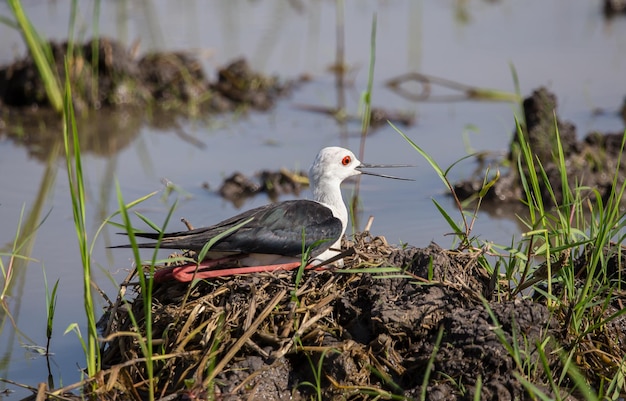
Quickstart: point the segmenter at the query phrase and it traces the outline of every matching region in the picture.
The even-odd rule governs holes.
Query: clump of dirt
[[[170,399],[237,399],[304,400],[315,396],[315,386],[319,386],[322,399],[370,400],[395,396],[418,400],[423,392],[428,400],[450,399],[473,400],[478,390],[481,400],[524,399],[528,397],[516,373],[533,368],[533,384],[550,394],[539,350],[539,345],[554,376],[563,369],[557,350],[581,340],[567,333],[567,311],[550,311],[540,299],[512,297],[510,288],[498,282],[502,278],[486,270],[482,250],[445,250],[433,243],[427,247],[398,249],[388,245],[384,238],[362,233],[343,245],[355,252],[345,258],[345,269],[306,270],[298,283],[297,272],[278,272],[233,276],[192,284],[169,282],[155,285],[152,302],[152,330],[154,353],[165,358],[154,362],[158,395],[171,395]],[[135,295],[128,297],[128,309],[119,301],[110,311],[107,333],[121,333],[109,339],[102,360],[107,369],[102,372],[99,399],[127,399],[131,391],[139,399],[145,394],[147,373],[141,345],[135,336],[121,334],[136,331],[130,313],[137,319],[140,332],[145,335],[143,296],[138,287],[132,287]],[[625,320],[621,317],[589,333],[576,361],[604,375],[614,371],[626,349]],[[616,304],[604,309],[600,304],[590,319],[610,316],[618,310]],[[505,344],[522,351],[524,367]],[[575,263],[581,275],[587,263],[582,256]],[[601,374],[590,373],[589,381],[599,386]],[[598,347],[613,343],[613,349]],[[607,355],[615,356],[609,364]]]
[[[256,174],[254,179],[249,177],[237,171],[225,179],[218,190],[218,192],[223,198],[232,202],[236,207],[240,207],[246,199],[250,198],[262,193],[267,194],[271,201],[276,201],[280,195],[290,194],[299,195],[303,186],[308,186],[309,181],[307,175],[301,172],[294,172],[284,169],[277,171],[264,170]],[[209,188],[208,183],[203,186]]]
[[[600,197],[604,200],[609,196],[613,183],[613,179],[616,171],[618,175],[617,186],[621,186],[626,178],[626,163],[617,164],[620,158],[623,132],[602,134],[594,131],[581,141],[577,141],[576,128],[572,123],[563,121],[556,116],[557,104],[556,96],[544,88],[540,88],[523,101],[525,124],[521,126],[524,137],[534,151],[536,168],[539,168],[538,160],[544,168],[555,198],[556,203],[560,203],[563,198],[561,177],[556,158],[558,158],[558,144],[555,130],[557,126],[567,172],[568,182],[591,188],[580,195],[593,199],[595,195],[592,189],[597,190]],[[514,132],[507,158],[502,163],[510,167],[489,190],[484,197],[484,201],[517,202],[524,197],[521,177],[517,168],[520,149],[517,132]],[[463,199],[478,195],[483,185],[483,177],[472,177],[456,184],[454,188],[458,196]],[[540,185],[544,202],[553,198],[548,185]],[[527,167],[524,176],[528,174]]]
[[[129,48],[118,42],[105,37],[80,44],[50,42],[49,46],[54,62],[53,68],[62,82],[66,79],[64,61],[67,55],[73,102],[82,152],[108,156],[117,153],[138,137],[142,124],[147,124],[155,130],[168,130],[193,146],[201,148],[207,146],[195,137],[186,133],[180,123],[180,118],[209,118],[217,113],[248,110],[266,110],[272,107],[280,96],[286,95],[292,87],[292,82],[281,82],[275,77],[266,76],[254,71],[244,59],[238,59],[219,69],[214,80],[208,79],[198,58],[190,52],[156,52],[138,56],[135,48]],[[14,141],[27,147],[32,156],[44,161],[56,158],[63,146],[59,133],[62,129],[62,122],[57,112],[50,107],[45,88],[33,59],[28,55],[9,65],[0,67],[0,136],[6,135]]]
[[[618,15],[626,15],[626,0],[603,0],[603,10],[605,17],[609,18]]]
[[[80,44],[48,42],[55,65],[57,76],[65,79],[64,59],[68,58],[74,106],[79,111],[104,107],[120,107],[154,105],[167,110],[217,112],[231,111],[242,106],[263,110],[272,107],[276,98],[286,92],[289,85],[279,83],[277,78],[264,76],[252,70],[244,59],[236,60],[219,70],[215,81],[211,82],[206,77],[199,59],[188,52],[155,52],[138,57],[135,51],[114,40],[107,38],[98,38]],[[28,55],[15,63],[0,68],[0,104],[14,108],[31,107],[49,107],[44,84],[40,77],[34,60]]]

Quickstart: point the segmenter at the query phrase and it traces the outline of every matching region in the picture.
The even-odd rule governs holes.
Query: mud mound
[[[190,117],[211,118],[214,114],[233,111],[266,110],[272,107],[280,96],[286,95],[292,86],[290,82],[280,83],[277,78],[255,72],[244,59],[238,59],[217,70],[214,80],[207,78],[200,59],[190,52],[157,52],[138,56],[135,48],[129,48],[111,39],[102,38],[79,44],[49,42],[49,46],[55,72],[61,82],[61,89],[66,76],[64,62],[67,57],[72,90],[72,101],[77,114],[76,119],[82,152],[110,156],[127,147],[139,135],[142,124],[148,124],[152,129],[172,132],[190,145],[202,148],[207,146],[195,136],[186,133],[181,120]],[[43,81],[32,58],[28,55],[9,65],[0,67],[0,139],[5,136],[27,148],[32,156],[44,161],[58,156],[63,145],[59,132],[63,129],[59,114],[50,106]]]
[[[257,179],[250,178],[239,172],[235,172],[230,177],[225,178],[217,192],[225,199],[233,203],[236,207],[240,207],[246,199],[250,198],[262,193],[266,194],[272,202],[276,201],[280,195],[291,194],[299,195],[303,186],[309,186],[309,181],[307,175],[301,172],[292,172],[286,169],[281,169],[277,171],[264,170],[254,175]],[[204,184],[204,188],[208,188],[209,184]]]
[[[165,358],[155,362],[155,375],[160,395],[175,394],[193,399],[204,399],[210,395],[222,399],[310,399],[315,393],[315,388],[302,383],[316,383],[316,373],[323,399],[372,399],[394,395],[415,399],[425,390],[429,399],[473,399],[476,386],[480,383],[481,399],[521,399],[525,393],[514,373],[518,365],[502,343],[515,344],[527,352],[529,363],[539,364],[535,347],[555,325],[545,305],[526,299],[502,300],[495,292],[492,278],[478,262],[481,253],[449,251],[432,244],[426,248],[396,249],[387,245],[384,238],[362,234],[352,244],[356,253],[346,259],[346,269],[338,271],[331,269],[306,272],[296,287],[296,272],[263,273],[199,282],[194,285],[172,282],[155,287],[152,301],[154,353]],[[144,380],[147,376],[141,348],[135,337],[122,335],[113,338],[107,345],[103,360],[115,372],[118,383],[123,388],[120,377],[138,384],[132,388],[140,398],[146,389]],[[113,309],[111,332],[136,332],[126,308]],[[141,331],[145,330],[142,295],[138,292],[130,305]],[[112,391],[98,396],[110,399],[121,399],[123,393]]]
[[[626,163],[622,163],[618,168],[623,132],[605,134],[593,132],[581,141],[577,140],[576,128],[573,124],[560,120],[557,115],[556,123],[563,152],[569,182],[592,188],[582,193],[583,197],[595,198],[595,194],[591,189],[596,189],[600,197],[604,200],[609,196],[613,183],[613,176],[618,173],[617,187],[621,186],[626,178]],[[524,101],[523,105],[526,124],[521,126],[524,137],[535,153],[536,157],[543,167],[557,202],[561,202],[563,198],[561,178],[557,164],[558,152],[555,123],[555,115],[557,108],[557,97],[544,88],[540,88]],[[484,201],[517,202],[524,197],[522,182],[517,166],[518,159],[520,152],[517,132],[515,132],[510,145],[508,157],[502,163],[510,167],[484,196]],[[477,196],[483,185],[483,177],[473,177],[455,184],[455,191],[461,199]],[[553,198],[547,185],[540,185],[545,203]],[[540,167],[535,159],[536,167]]]
[[[112,39],[100,38],[83,43],[53,42],[48,43],[58,78],[65,79],[64,59],[68,59],[74,106],[78,111],[106,107],[120,107],[154,105],[164,109],[188,112],[202,111],[225,112],[243,106],[264,110],[273,106],[275,99],[287,90],[288,85],[279,83],[275,77],[264,76],[252,70],[244,59],[236,60],[219,70],[215,81],[209,81],[205,75],[200,60],[189,52],[155,52],[138,57],[135,51]],[[22,59],[0,69],[0,103],[14,108],[29,107],[49,107],[45,88],[33,59],[28,55]]]

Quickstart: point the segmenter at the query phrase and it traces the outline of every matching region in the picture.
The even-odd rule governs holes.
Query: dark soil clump
[[[64,59],[68,56],[74,106],[79,111],[104,107],[119,107],[155,105],[160,108],[182,112],[225,112],[244,106],[265,111],[272,107],[277,97],[285,93],[289,85],[281,84],[275,77],[267,77],[253,71],[244,59],[236,60],[219,70],[216,80],[212,82],[208,80],[198,59],[188,52],[157,52],[138,57],[135,51],[112,39],[100,38],[78,44],[48,42],[57,76],[65,79]],[[16,108],[49,107],[45,88],[33,59],[29,55],[12,64],[0,68],[0,105]]]
[[[262,193],[266,193],[271,201],[276,201],[280,195],[290,194],[299,195],[303,186],[308,186],[308,178],[304,173],[296,172],[292,172],[285,169],[277,171],[264,170],[256,174],[256,179],[250,178],[241,173],[236,172],[224,180],[218,191],[223,198],[232,202],[236,207],[240,207],[246,199],[250,198]]]
[[[561,178],[558,166],[558,145],[556,133],[557,127],[567,172],[568,182],[591,188],[580,195],[593,199],[596,195],[591,189],[596,189],[599,196],[604,200],[610,195],[614,176],[618,173],[617,187],[620,187],[626,178],[626,164],[618,165],[621,152],[623,132],[602,134],[594,131],[581,141],[577,140],[576,129],[573,124],[561,120],[556,116],[557,102],[556,96],[544,88],[540,88],[524,101],[523,105],[526,125],[521,126],[524,137],[534,151],[537,174],[541,177],[539,162],[543,167],[552,190],[544,183],[540,187],[544,202],[551,201],[553,191],[555,203],[560,204],[563,199]],[[484,201],[517,202],[524,197],[521,177],[517,167],[520,154],[520,146],[517,133],[514,133],[507,158],[502,162],[509,168],[494,184],[485,195]],[[483,185],[483,177],[473,177],[455,184],[454,188],[459,198],[464,199],[478,195]],[[528,175],[527,166],[524,175]]]
[[[156,130],[172,131],[184,141],[201,148],[206,146],[201,140],[185,132],[179,120],[186,118],[210,118],[219,113],[252,110],[264,111],[272,108],[279,97],[288,94],[292,86],[290,82],[279,82],[278,78],[263,75],[253,70],[244,59],[238,59],[218,69],[214,81],[207,78],[200,59],[190,52],[156,52],[138,56],[135,48],[128,48],[119,42],[105,38],[78,44],[50,42],[49,47],[54,62],[52,67],[62,89],[66,77],[64,61],[67,56],[72,95],[82,152],[108,156],[116,153],[130,144],[139,135],[141,126],[145,123]],[[29,55],[9,65],[0,67],[0,137],[7,136],[14,141],[27,147],[32,156],[45,161],[58,156],[63,145],[61,136],[62,122],[58,112],[51,107],[44,85],[33,59]]]
[[[605,17],[609,18],[618,15],[626,15],[626,0],[603,0],[603,10]]]

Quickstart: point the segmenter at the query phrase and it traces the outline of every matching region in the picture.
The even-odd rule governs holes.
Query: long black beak
[[[362,174],[381,177],[386,178],[401,180],[410,181],[414,181],[413,179],[397,177],[388,175],[375,173],[367,171],[361,170],[364,168],[390,168],[409,167],[413,167],[412,165],[400,164],[387,165],[381,164],[366,164],[362,163],[355,168],[360,171]]]

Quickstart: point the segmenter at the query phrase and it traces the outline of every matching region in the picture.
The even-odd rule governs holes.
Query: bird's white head
[[[339,147],[326,147],[321,150],[316,157],[309,171],[309,176],[314,187],[324,182],[333,183],[340,183],[347,178],[361,173],[357,168],[362,164],[350,150]]]
[[[319,152],[309,171],[309,177],[314,190],[319,186],[326,186],[331,185],[338,188],[340,183],[347,178],[356,175],[363,174],[387,178],[403,180],[411,180],[403,178],[382,174],[375,173],[361,169],[366,168],[382,168],[405,167],[410,167],[410,165],[400,164],[365,164],[360,162],[354,154],[350,150],[339,147],[326,147]]]
[[[364,168],[378,168],[401,167],[406,167],[409,165],[401,165],[367,164],[361,163],[352,151],[339,147],[328,147],[322,149],[316,157],[309,171],[309,175],[310,183],[314,198],[317,201],[328,205],[332,208],[345,208],[341,196],[340,185],[342,181],[349,177],[364,174],[395,179],[405,180],[407,179],[361,170]]]

